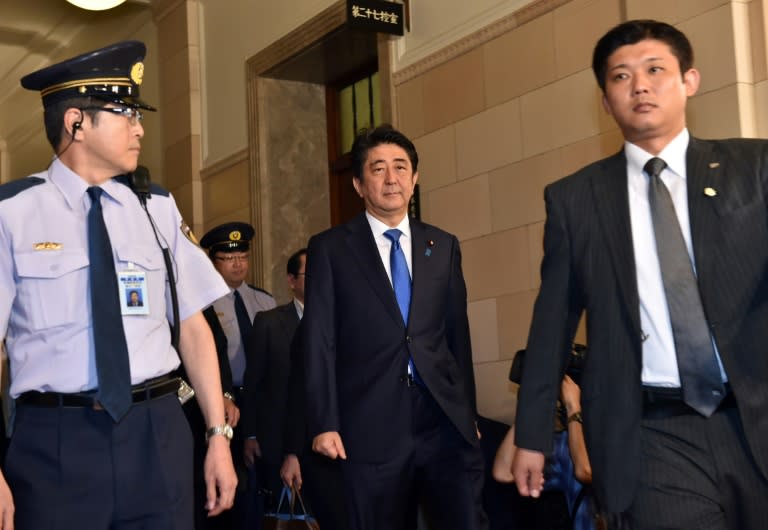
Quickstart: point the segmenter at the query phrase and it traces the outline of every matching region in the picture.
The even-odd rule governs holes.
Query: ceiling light
[[[115,7],[125,2],[127,0],[66,0],[70,3],[83,9],[96,11],[107,10]]]

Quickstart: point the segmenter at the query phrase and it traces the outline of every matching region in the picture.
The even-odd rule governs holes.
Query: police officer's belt
[[[98,410],[103,408],[96,398],[96,391],[81,393],[69,394],[50,392],[29,391],[22,394],[16,399],[16,405],[22,405],[53,408],[58,407],[67,407],[92,408]],[[166,375],[146,381],[132,387],[132,403],[137,403],[161,397],[178,391],[180,383],[179,378]]]

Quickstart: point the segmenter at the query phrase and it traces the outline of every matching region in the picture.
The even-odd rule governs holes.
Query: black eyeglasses
[[[84,107],[79,110],[84,111],[103,111],[108,112],[126,117],[131,125],[135,125],[139,122],[143,120],[143,112],[137,108],[131,107],[103,107],[91,106],[89,107]]]
[[[229,264],[236,262],[247,262],[249,259],[249,254],[243,255],[235,255],[215,256],[214,259]]]

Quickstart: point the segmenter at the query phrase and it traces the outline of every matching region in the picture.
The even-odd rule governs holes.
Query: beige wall
[[[245,65],[247,59],[332,4],[336,0],[307,0],[280,2],[245,0],[200,0],[200,32],[204,48],[202,59],[204,97],[202,110],[206,134],[203,139],[203,160],[206,167],[247,148]]]
[[[502,19],[419,62],[395,70],[397,124],[416,141],[422,161],[420,172],[424,219],[457,234],[462,243],[478,390],[478,401],[481,414],[507,421],[512,419],[515,396],[505,378],[515,352],[525,347],[532,306],[538,287],[544,213],[543,186],[596,159],[614,153],[621,145],[620,133],[601,108],[600,95],[590,68],[592,48],[598,37],[614,25],[628,18],[656,18],[676,24],[691,37],[703,81],[700,93],[689,104],[689,124],[693,134],[704,137],[765,135],[767,105],[762,1],[692,0],[672,2],[665,0],[574,0],[565,2],[534,2],[540,9],[528,9]]]
[[[20,78],[27,73],[85,52],[122,40],[135,39],[146,43],[148,51],[145,63],[145,81],[141,88],[142,99],[157,104],[159,92],[157,34],[150,9],[136,5],[125,5],[111,12],[96,13],[83,11],[63,2],[53,7],[45,0],[24,0],[35,12],[38,27],[30,27],[28,20],[18,14],[18,7],[5,2],[0,2],[0,20],[13,20],[13,16],[19,17],[15,25],[18,33],[21,61],[13,65],[3,64],[3,71],[9,72],[7,77],[0,79],[0,182],[21,178],[46,168],[54,153],[45,136],[42,104],[38,93],[23,89],[20,85]],[[145,123],[146,134],[140,163],[148,166],[153,176],[160,177],[161,159],[160,124],[156,116],[148,113]],[[27,42],[22,37],[26,35],[35,35],[40,31],[49,31]],[[18,60],[19,54],[12,58]]]

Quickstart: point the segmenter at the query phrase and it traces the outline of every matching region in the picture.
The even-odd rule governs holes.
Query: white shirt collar
[[[685,127],[673,140],[669,142],[659,154],[658,157],[664,160],[667,164],[667,168],[684,179],[686,178],[686,157],[690,136],[689,131]],[[635,144],[625,141],[625,152],[627,160],[629,173],[642,174],[645,164],[654,156]]]
[[[373,216],[367,211],[365,214],[375,239],[378,240],[385,237],[384,232],[392,228]],[[399,229],[402,233],[401,237],[405,236],[407,239],[411,239],[411,233],[409,219],[407,213],[395,228]]]
[[[293,298],[294,307],[295,307],[299,319],[300,321],[303,317],[304,309],[304,304],[296,298]]]

